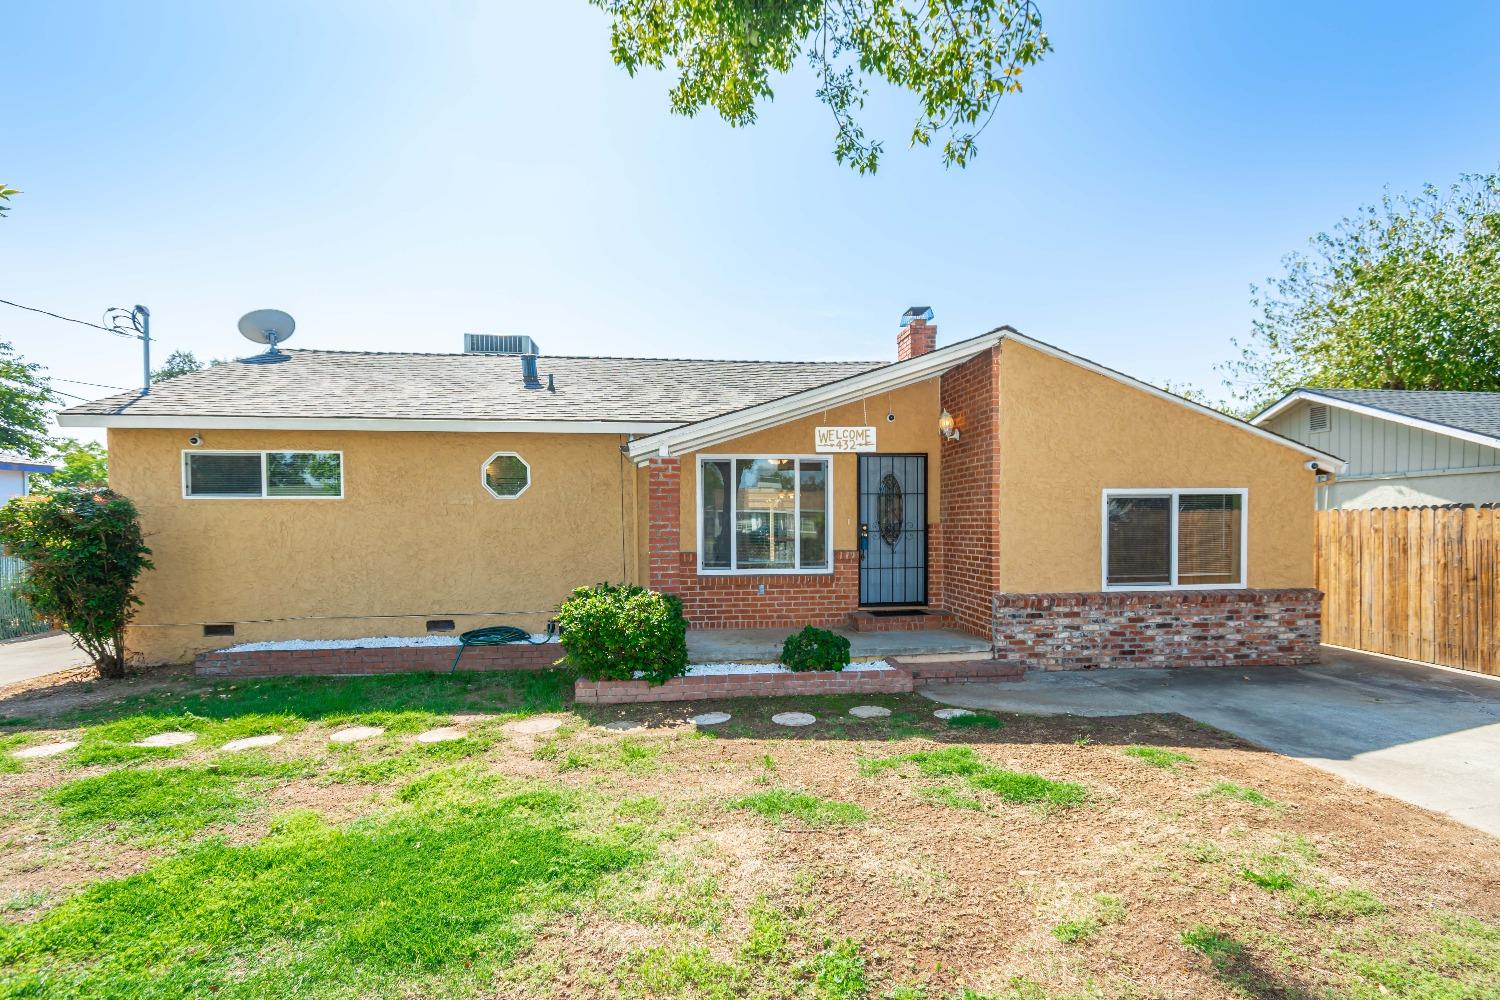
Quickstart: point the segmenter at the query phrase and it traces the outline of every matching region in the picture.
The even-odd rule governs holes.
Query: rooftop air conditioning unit
[[[464,333],[464,353],[519,355],[535,355],[540,353],[538,346],[530,336],[520,335],[500,335]]]

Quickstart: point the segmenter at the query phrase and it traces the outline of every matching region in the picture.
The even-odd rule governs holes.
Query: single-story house
[[[539,631],[572,587],[622,578],[681,596],[692,628],[832,626],[890,610],[927,614],[993,640],[997,656],[1054,667],[1173,662],[1287,663],[1316,656],[1319,596],[1313,588],[1313,483],[1318,469],[1339,469],[1335,456],[1189,401],[1004,327],[938,348],[930,310],[918,306],[902,317],[894,362],[782,362],[540,356],[530,338],[468,336],[464,354],[302,350],[226,364],[63,411],[62,425],[108,428],[111,485],[137,502],[156,568],[140,581],[142,603],[127,646],[147,662],[172,661],[236,642],[296,638],[355,638],[512,624]]]
[[[32,459],[28,456],[0,451],[0,505],[14,497],[27,495],[29,491],[29,475],[47,475],[56,470],[52,464]]]
[[[1346,457],[1347,469],[1336,481],[1318,486],[1315,503],[1320,510],[1363,509],[1380,507],[1500,503],[1500,392],[1480,392],[1297,388],[1251,419],[1254,424],[1305,444]]]

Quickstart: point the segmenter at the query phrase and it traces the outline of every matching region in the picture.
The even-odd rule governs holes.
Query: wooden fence
[[[1316,516],[1315,572],[1318,587],[1324,591],[1323,641],[1337,645],[1500,675],[1500,515],[1500,505],[1395,508],[1318,512]]]

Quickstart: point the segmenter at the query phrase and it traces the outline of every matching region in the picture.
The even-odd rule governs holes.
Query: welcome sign
[[[816,427],[815,432],[815,450],[819,453],[874,452],[876,448],[876,428],[871,425],[861,427]]]

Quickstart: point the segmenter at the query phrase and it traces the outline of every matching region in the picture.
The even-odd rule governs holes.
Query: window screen
[[[1107,507],[1107,583],[1111,586],[1169,585],[1171,581],[1171,498],[1167,496],[1110,497]]]
[[[1240,555],[1241,551],[1240,535],[1242,528],[1242,497],[1237,494],[1183,494],[1178,496],[1178,584],[1182,586],[1237,584],[1241,579]]]
[[[704,461],[700,468],[702,499],[702,563],[705,568],[728,569],[731,564],[731,518],[729,496],[730,462],[726,460]]]
[[[262,455],[257,452],[237,454],[207,453],[190,453],[186,455],[186,469],[185,473],[186,495],[192,497],[259,497],[262,493]]]

